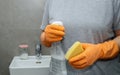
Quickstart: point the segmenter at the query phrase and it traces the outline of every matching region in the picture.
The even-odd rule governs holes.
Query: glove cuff
[[[101,47],[101,52],[100,59],[109,59],[113,58],[119,53],[119,49],[118,45],[114,40],[110,40],[110,41],[105,42],[99,45],[101,46],[100,49]]]

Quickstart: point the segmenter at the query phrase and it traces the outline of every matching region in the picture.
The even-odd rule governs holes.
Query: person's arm
[[[107,59],[111,59],[116,57],[120,52],[120,0],[114,0],[113,3],[114,11],[113,9],[114,14],[113,23],[112,29],[114,30],[115,34],[115,38],[111,40],[103,42],[104,43],[93,44],[87,43],[83,43],[82,45],[85,51],[78,55],[70,59],[69,58],[69,62],[71,65],[72,66],[75,68],[80,69],[85,68],[91,65],[99,59],[105,59],[103,60]]]
[[[118,45],[120,50],[120,30],[116,30],[115,33],[116,37],[113,39]]]
[[[97,61],[97,60],[102,59],[104,60],[109,59],[113,59],[114,58],[119,54],[120,50],[120,30],[116,30],[115,33],[116,37],[114,39],[107,41],[106,41],[102,43],[95,44],[87,43],[82,43],[82,46],[84,50],[81,54],[77,55],[74,57],[68,60],[71,66],[72,66],[77,69],[82,69],[87,67],[91,65]]]

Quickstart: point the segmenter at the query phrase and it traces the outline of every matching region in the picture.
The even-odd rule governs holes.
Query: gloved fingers
[[[58,38],[46,38],[47,41],[52,42],[57,42],[63,39],[64,38],[60,37]]]
[[[92,44],[85,43],[81,43],[83,49],[86,50],[87,47],[91,45]]]
[[[65,32],[57,30],[52,30],[48,31],[45,31],[45,32],[47,35],[52,37],[53,36],[64,36],[65,34]]]
[[[64,38],[60,36],[50,35],[46,35],[46,40],[50,42],[54,42],[59,41],[63,39]]]
[[[84,64],[87,64],[87,61],[84,57],[84,59],[74,62],[71,63],[70,61],[71,66],[72,65],[76,66],[80,66]]]
[[[47,34],[46,37],[47,38],[52,39],[63,38],[63,36],[59,36]]]
[[[82,53],[78,55],[73,57],[68,61],[72,63],[73,63],[81,60],[86,58],[86,56]]]
[[[49,25],[45,28],[47,29],[50,30],[48,29],[57,30],[64,31],[65,30],[64,26],[52,24],[53,25]]]
[[[72,66],[73,68],[78,69],[82,69],[88,67],[85,62],[84,64],[77,66]]]
[[[72,66],[77,69],[82,69],[87,67],[91,65],[90,63],[89,65],[87,58],[84,58],[80,60],[75,62],[69,62],[71,66]]]

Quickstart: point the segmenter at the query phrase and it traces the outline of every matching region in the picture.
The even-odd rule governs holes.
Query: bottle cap
[[[52,22],[52,24],[56,24],[61,25],[63,26],[63,22],[61,21],[56,21]]]

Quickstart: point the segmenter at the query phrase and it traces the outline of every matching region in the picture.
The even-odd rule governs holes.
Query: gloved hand
[[[82,69],[87,67],[91,65],[97,61],[99,59],[109,59],[115,57],[119,52],[118,46],[116,42],[112,40],[112,41],[105,42],[100,44],[94,44],[82,43],[82,46],[85,51],[78,55],[74,57],[69,60],[70,65],[77,69]]]
[[[50,42],[45,40],[45,32],[42,32],[40,36],[41,43],[47,47],[50,47],[51,45],[51,43]]]
[[[41,39],[43,44],[48,47],[50,47],[53,42],[57,42],[63,39],[63,37],[65,34],[64,30],[65,30],[63,26],[56,24],[50,24],[52,25],[47,25],[47,26],[44,31],[41,35]]]

